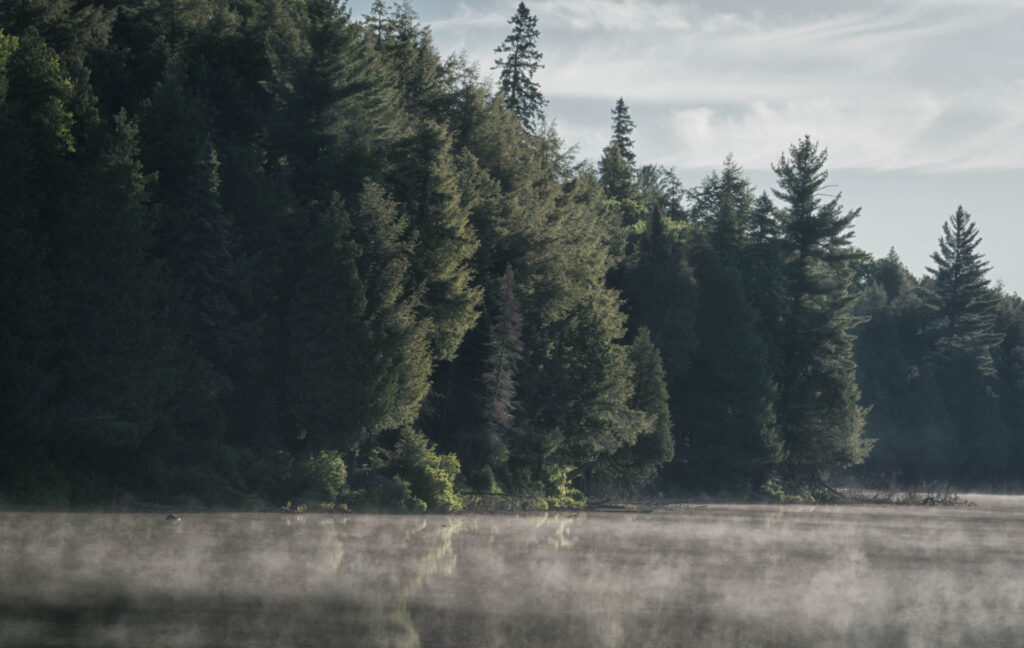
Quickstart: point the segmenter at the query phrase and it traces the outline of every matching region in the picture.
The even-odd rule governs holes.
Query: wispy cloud
[[[664,0],[536,0],[526,3],[539,18],[545,67],[538,75],[543,91],[553,102],[549,114],[569,142],[579,142],[584,156],[596,157],[607,138],[607,111],[576,111],[583,101],[610,105],[620,96],[645,115],[635,134],[639,149],[650,159],[679,166],[716,165],[730,150],[746,165],[765,165],[794,139],[807,132],[831,148],[833,165],[867,169],[933,169],[1024,168],[1024,90],[1018,82],[1024,51],[1018,39],[1024,27],[1024,0],[864,0],[854,3],[812,3],[783,0],[766,5],[752,0],[676,1]],[[440,48],[461,50],[487,65],[493,60],[493,49],[504,37],[515,2],[490,0],[452,5],[416,0],[434,10],[437,19],[429,19]],[[573,106],[560,114],[559,106]]]
[[[493,28],[506,25],[509,17],[491,10],[481,11],[465,3],[458,3],[454,13],[444,18],[432,22],[431,27],[435,30],[451,30],[487,27]]]
[[[671,2],[655,2],[648,0],[583,0],[570,2],[551,0],[543,0],[532,4],[533,10],[538,16],[544,15],[546,24],[570,28],[574,30],[593,30],[639,32],[671,30],[688,30],[692,27],[685,6]]]
[[[756,101],[738,110],[700,107],[675,111],[672,121],[676,147],[687,166],[714,166],[722,159],[723,150],[733,153],[741,164],[765,168],[776,160],[787,144],[807,134],[827,145],[831,152],[831,163],[836,166],[883,169],[921,163],[914,153],[915,144],[926,134],[945,108],[942,102],[928,95],[895,90],[887,97],[864,97],[857,99],[814,98],[775,103]]]

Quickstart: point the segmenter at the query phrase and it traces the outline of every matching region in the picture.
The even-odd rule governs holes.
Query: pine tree
[[[527,440],[539,445],[544,463],[573,466],[584,472],[595,466],[599,459],[636,442],[638,433],[644,428],[644,414],[629,407],[634,395],[633,376],[634,368],[629,360],[627,349],[613,342],[622,332],[609,330],[610,323],[603,320],[599,304],[593,301],[580,303],[552,327],[549,348],[545,350],[536,386],[544,396],[544,400],[537,399],[538,408],[530,413],[533,425]]]
[[[375,43],[379,45],[389,37],[390,33],[389,19],[386,4],[383,0],[374,0],[363,21]]]
[[[494,69],[499,69],[499,89],[506,104],[520,119],[526,129],[530,131],[534,130],[543,117],[543,108],[547,103],[533,77],[541,66],[542,53],[537,49],[537,41],[539,34],[537,27],[537,17],[532,15],[524,3],[520,1],[516,13],[508,21],[513,29],[500,46],[495,49],[495,53],[503,56],[495,59]]]
[[[210,105],[190,89],[184,60],[176,54],[168,60],[163,79],[155,86],[152,97],[144,102],[142,161],[146,169],[157,174],[153,198],[159,206],[159,217],[154,233],[153,253],[163,266],[169,288],[165,297],[170,323],[176,332],[179,368],[178,391],[172,405],[175,430],[193,438],[223,438],[224,418],[219,401],[232,389],[227,371],[237,330],[237,309],[234,302],[234,225],[220,203],[219,155],[211,142]]]
[[[863,461],[871,445],[862,438],[864,411],[858,404],[859,393],[855,380],[851,338],[847,331],[855,322],[849,311],[855,298],[848,291],[853,276],[849,263],[862,255],[851,246],[853,220],[860,214],[858,210],[843,213],[839,194],[824,202],[822,195],[829,174],[824,169],[828,154],[805,136],[773,165],[780,188],[773,193],[785,204],[780,213],[780,243],[783,254],[784,308],[777,379],[779,391],[777,418],[787,457],[786,469],[794,480],[813,483],[825,476],[829,468],[849,466]]]

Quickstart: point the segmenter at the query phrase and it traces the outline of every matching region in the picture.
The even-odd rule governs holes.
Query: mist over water
[[[975,508],[950,508],[720,505],[663,507],[650,514],[451,516],[193,514],[173,523],[156,514],[0,513],[0,646],[645,646],[1024,646],[1024,498],[980,497]]]

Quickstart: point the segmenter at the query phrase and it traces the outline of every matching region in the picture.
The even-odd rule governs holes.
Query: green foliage
[[[635,177],[635,155],[631,136],[634,126],[627,107],[621,97],[612,111],[612,139],[604,149],[598,166],[602,185],[607,196],[619,202],[627,201],[636,194]],[[627,216],[623,218],[624,224],[631,224],[639,219]]]
[[[636,160],[635,152],[633,150],[634,142],[631,136],[635,126],[623,98],[620,96],[611,112],[613,124],[613,134],[611,144],[615,146],[629,165],[634,165]]]
[[[537,404],[531,414],[527,437],[540,450],[543,465],[566,464],[584,465],[593,463],[602,456],[634,443],[643,426],[644,414],[631,408],[629,402],[633,396],[633,371],[626,349],[613,342],[620,332],[609,328],[610,323],[602,321],[595,303],[582,303],[575,307],[564,319],[552,324],[551,343],[541,360],[543,364],[536,387],[549,396],[547,402]],[[557,400],[549,397],[554,394],[558,394]]]
[[[347,469],[343,458],[337,451],[321,450],[308,456],[302,464],[296,479],[297,492],[305,499],[314,499],[320,501],[323,506],[333,508],[346,485],[347,475]]]
[[[25,155],[16,148],[17,144],[26,145],[27,141],[51,154],[73,153],[76,148],[72,130],[75,119],[71,109],[75,91],[71,78],[56,52],[35,33],[29,32],[19,37],[4,35],[1,49],[4,98],[3,121],[19,124],[21,132],[17,139],[8,139],[8,150],[16,154]]]
[[[612,274],[613,279],[623,290],[631,329],[647,328],[659,353],[665,373],[665,381],[669,396],[671,420],[675,422],[673,454],[677,462],[671,472],[677,473],[686,457],[685,450],[688,445],[689,426],[685,406],[688,401],[686,381],[691,367],[691,355],[698,343],[694,329],[698,294],[697,284],[686,254],[686,230],[665,218],[663,205],[659,200],[651,207],[643,229],[632,237],[630,252],[618,270]]]
[[[985,276],[990,268],[977,249],[981,242],[980,235],[969,214],[961,206],[942,227],[943,236],[939,240],[939,249],[930,256],[936,267],[927,270],[935,279],[934,287],[940,322],[939,342],[940,354],[953,355],[960,351],[975,355],[984,373],[994,373],[988,349],[1001,342],[1001,336],[993,331],[998,297],[989,287],[989,281]]]
[[[471,484],[474,490],[483,493],[501,493],[501,489],[498,484],[493,470],[490,465],[486,465],[479,471],[475,475]]]
[[[852,278],[850,262],[863,256],[849,244],[853,235],[851,226],[859,211],[843,214],[839,194],[824,203],[821,193],[829,174],[823,169],[828,154],[805,136],[773,167],[781,187],[773,192],[786,206],[779,214],[784,304],[779,363],[775,378],[779,388],[777,422],[787,455],[786,469],[813,481],[830,468],[850,466],[862,462],[870,450],[870,442],[863,439],[864,410],[858,405],[859,391],[853,376],[852,339],[847,331],[856,323],[850,313],[854,297],[848,292]]]
[[[625,493],[648,484],[819,499],[827,473],[861,461],[869,448],[861,428],[880,443],[865,470],[1009,485],[1024,466],[1024,359],[1020,301],[988,285],[976,229],[962,209],[946,225],[931,277],[914,279],[896,257],[872,261],[849,244],[854,217],[825,195],[825,153],[805,137],[776,164],[779,206],[755,191],[733,160],[688,192],[672,170],[637,162],[626,102],[615,102],[610,143],[599,163],[580,162],[543,118],[536,17],[521,3],[499,52],[500,90],[495,95],[464,56],[442,59],[409,5],[375,2],[362,22],[333,0],[147,3],[22,0],[0,4],[0,300],[0,496],[63,505],[154,500],[190,506],[383,506],[413,510],[459,510],[460,469],[473,486],[531,508],[580,507],[586,490],[613,484]],[[849,331],[859,323],[855,367]]]
[[[485,422],[489,457],[499,463],[507,459],[509,438],[519,433],[515,423],[516,372],[523,358],[522,317],[512,266],[508,265],[502,278],[496,313],[491,326],[491,351],[488,357],[489,370],[482,377],[485,390],[483,418]],[[490,465],[484,468],[490,472]]]
[[[0,29],[0,100],[5,102],[9,84],[7,70],[8,62],[18,47],[18,38],[4,33],[3,29]]]
[[[669,395],[665,381],[665,374],[659,353],[652,340],[648,329],[642,327],[637,333],[630,347],[629,356],[634,369],[634,394],[629,404],[631,408],[646,415],[643,427],[638,433],[635,442],[618,450],[602,463],[601,472],[621,486],[631,487],[642,486],[654,477],[662,465],[672,460],[674,456],[675,445],[672,433],[672,422],[669,407]]]
[[[455,512],[461,510],[463,506],[462,497],[455,492],[455,480],[461,468],[459,461],[454,454],[438,454],[435,448],[424,435],[406,427],[401,432],[398,442],[390,455],[389,468],[396,472],[395,481],[403,486],[402,504],[409,510]]]
[[[534,130],[543,118],[543,108],[547,103],[533,78],[539,68],[544,67],[541,63],[543,56],[537,48],[538,33],[536,16],[532,15],[524,3],[520,2],[515,13],[508,21],[513,30],[496,49],[494,53],[505,56],[495,59],[495,69],[499,70],[499,87],[501,95],[507,105],[519,118],[526,129],[530,131]]]
[[[544,509],[580,509],[585,505],[586,499],[583,492],[571,485],[572,479],[575,469],[572,465],[552,464],[546,467],[542,477],[542,482],[545,486],[544,493],[542,500]]]

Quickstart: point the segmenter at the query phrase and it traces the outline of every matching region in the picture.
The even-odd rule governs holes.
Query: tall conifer
[[[823,191],[829,174],[824,168],[828,153],[805,136],[773,165],[780,188],[773,193],[785,205],[779,213],[781,221],[780,241],[784,259],[783,272],[785,300],[777,377],[779,392],[777,415],[779,428],[784,442],[790,476],[800,481],[813,482],[824,477],[829,468],[848,466],[862,461],[871,445],[861,437],[864,417],[855,380],[851,338],[847,331],[855,322],[849,312],[854,298],[848,290],[853,276],[849,263],[863,255],[852,247],[852,224],[860,210],[843,213],[839,194],[826,201]]]
[[[985,276],[991,267],[977,250],[982,238],[969,214],[961,205],[942,227],[942,236],[939,240],[939,249],[930,256],[935,265],[927,269],[934,279],[941,330],[939,343],[941,347],[953,347],[967,349],[978,358],[987,373],[993,370],[988,350],[1000,342],[1001,336],[993,332],[998,297],[989,287],[989,281]]]
[[[604,149],[598,165],[602,184],[608,197],[621,201],[631,197],[635,192],[634,184],[636,172],[635,165],[635,156],[631,135],[634,129],[634,125],[623,99],[620,97],[612,111],[612,137],[609,143]]]
[[[537,17],[533,15],[523,2],[520,2],[516,12],[508,21],[513,30],[494,51],[501,56],[495,60],[494,68],[500,70],[499,79],[499,89],[508,107],[517,114],[527,130],[533,130],[542,118],[544,107],[547,103],[540,91],[539,86],[533,77],[541,66],[542,53],[537,49],[537,41],[540,32],[537,28]]]

